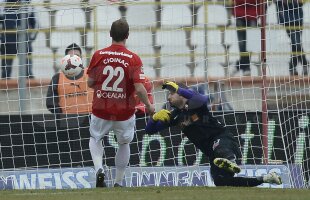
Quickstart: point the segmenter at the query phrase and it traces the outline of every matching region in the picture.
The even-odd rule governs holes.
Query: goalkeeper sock
[[[103,155],[103,149],[102,142],[101,140],[97,142],[96,141],[93,137],[90,137],[89,146],[92,158],[94,165],[96,173],[100,168],[103,169],[102,161]]]
[[[122,183],[126,168],[129,162],[130,156],[130,148],[128,143],[126,144],[119,144],[119,147],[116,154],[115,159],[116,172],[115,183],[122,185]]]

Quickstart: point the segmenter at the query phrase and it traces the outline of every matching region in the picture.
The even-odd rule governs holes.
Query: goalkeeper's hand
[[[162,89],[167,89],[173,92],[177,92],[179,88],[179,87],[176,83],[171,81],[169,81],[165,82],[162,86]]]
[[[171,115],[170,111],[166,110],[167,109],[163,109],[159,111],[152,116],[152,119],[155,121],[169,122],[170,120],[170,115]]]

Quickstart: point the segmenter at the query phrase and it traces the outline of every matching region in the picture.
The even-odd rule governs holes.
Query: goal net
[[[120,18],[125,18],[130,26],[130,34],[126,46],[142,58],[145,73],[152,81],[152,93],[156,110],[169,107],[167,100],[167,93],[160,88],[165,79],[184,83],[196,91],[209,97],[209,106],[213,115],[219,118],[240,143],[242,172],[238,176],[258,176],[274,171],[280,174],[284,182],[280,187],[263,183],[262,187],[297,188],[309,188],[310,162],[309,157],[310,153],[309,116],[309,77],[308,73],[310,44],[310,1],[218,0],[207,1],[201,0],[113,0],[108,1],[90,0],[55,0],[9,1],[1,0],[0,5],[1,69],[0,92],[0,188],[30,189],[41,188],[74,188],[95,187],[95,175],[89,149],[89,114],[55,114],[46,106],[48,97],[53,104],[66,94],[47,95],[53,79],[60,71],[60,60],[65,54],[66,47],[74,42],[81,47],[84,67],[88,65],[94,51],[109,46],[111,42],[109,31],[112,22]],[[144,186],[190,186],[201,185],[214,186],[210,175],[209,160],[182,134],[180,127],[172,127],[155,134],[145,134],[145,127],[148,117],[144,114],[137,114],[135,136],[130,145],[131,155],[124,182],[127,187]],[[112,130],[103,140],[104,152],[103,162],[106,167],[108,186],[113,186],[114,168],[114,159],[118,145]]]

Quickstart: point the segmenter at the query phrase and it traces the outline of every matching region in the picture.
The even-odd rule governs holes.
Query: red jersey
[[[94,79],[94,91],[92,107],[92,113],[96,116],[103,119],[108,120],[123,121],[129,119],[135,112],[135,90],[134,83],[144,83],[145,77],[142,68],[142,62],[139,56],[128,50],[125,46],[113,44],[108,47],[95,52],[92,58],[87,72],[90,78]]]
[[[233,0],[234,4],[233,9],[234,7],[234,9],[233,13],[236,18],[244,18],[248,20],[255,20],[255,21],[262,15],[261,8],[261,4],[262,2],[258,0]]]
[[[143,85],[144,85],[145,89],[146,89],[148,98],[151,104],[153,104],[152,86],[152,84],[148,78],[146,77],[145,76],[145,81]],[[146,108],[143,102],[139,99],[137,95],[135,96],[136,100],[136,114],[145,114],[146,112]]]

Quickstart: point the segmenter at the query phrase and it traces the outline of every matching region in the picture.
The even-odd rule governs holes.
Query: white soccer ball
[[[61,69],[64,74],[68,77],[74,77],[80,74],[83,69],[83,65],[82,60],[79,56],[75,55],[65,55],[61,60]]]

